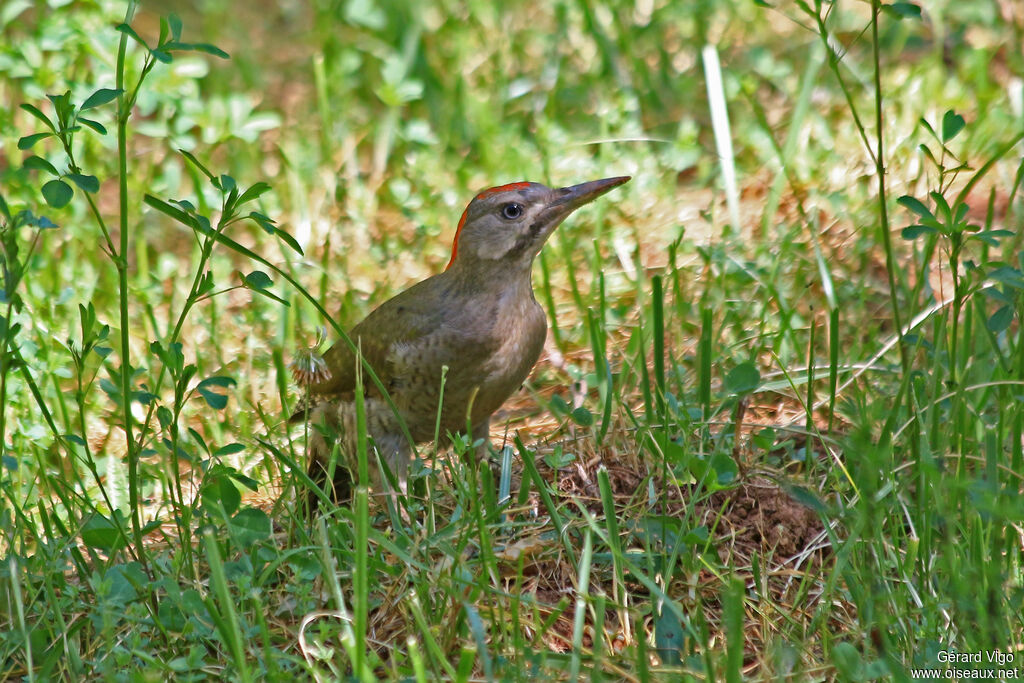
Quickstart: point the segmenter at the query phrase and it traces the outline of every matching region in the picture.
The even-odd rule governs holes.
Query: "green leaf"
[[[682,653],[684,649],[685,631],[684,625],[671,609],[662,609],[660,613],[656,618],[654,624],[654,634],[655,648],[664,665],[677,666],[682,662]]]
[[[190,46],[191,50],[208,54],[225,59],[230,59],[229,54],[223,50],[211,44],[203,43],[195,43]]]
[[[765,427],[752,434],[751,437],[752,444],[758,449],[768,451],[774,447],[776,439],[776,430],[771,427]]]
[[[985,232],[979,232],[976,234],[970,235],[968,239],[974,239],[985,243],[993,247],[998,247],[1000,243],[997,235],[993,235],[997,231],[987,231]],[[978,226],[967,226],[976,228]]]
[[[265,265],[273,269],[274,267],[268,260],[220,232],[215,231],[207,224],[199,222],[195,227],[199,232],[226,246],[237,253],[241,254],[254,261]],[[150,196],[146,195],[147,204]]]
[[[100,549],[108,553],[124,547],[125,541],[124,536],[110,519],[98,514],[83,524],[81,534],[82,541],[87,547]]]
[[[179,152],[191,163],[206,176],[209,180],[214,181],[215,179],[214,175],[194,156],[186,150],[179,148]]]
[[[986,231],[980,234],[988,235],[997,238],[1001,238],[1013,236],[1015,234],[1014,231],[1002,229],[996,229],[992,230]]]
[[[738,365],[729,372],[725,379],[724,386],[727,391],[732,394],[745,395],[750,393],[757,389],[760,383],[760,374],[758,369],[754,363],[748,361]]]
[[[83,447],[87,445],[87,441],[80,436],[72,433],[68,433],[63,435],[64,439],[70,442]]]
[[[888,14],[899,20],[906,19],[921,19],[922,9],[916,4],[909,2],[895,2],[888,5],[882,5],[881,9]]]
[[[48,161],[38,156],[29,156],[23,163],[23,167],[27,169],[43,171],[55,176],[59,176],[59,173],[55,167]]]
[[[158,398],[155,394],[147,391],[134,391],[132,394],[132,399],[143,405],[148,405]]]
[[[258,270],[250,273],[243,278],[246,286],[253,289],[263,290],[273,286],[273,281],[267,274]]]
[[[205,389],[199,389],[199,392],[209,406],[216,410],[223,410],[227,405],[227,396]]]
[[[34,146],[38,141],[49,137],[53,135],[52,133],[38,133],[22,137],[18,141],[17,146],[19,150],[27,150]]]
[[[288,233],[280,228],[276,228],[274,234],[285,243],[294,251],[300,255],[303,255],[303,251],[297,241]]]
[[[98,180],[95,176],[90,175],[72,174],[68,174],[66,177],[77,185],[82,190],[86,192],[93,193],[99,192],[100,184]]]
[[[218,504],[223,506],[225,512],[229,515],[233,514],[240,506],[241,494],[231,479],[224,471],[215,474],[202,488],[201,495],[204,506],[214,510],[219,510]]]
[[[720,486],[727,486],[735,482],[738,476],[738,466],[735,460],[728,454],[722,453],[718,453],[711,457],[711,466],[715,473],[715,482]]]
[[[930,148],[923,144],[919,145],[919,149],[924,156],[931,162],[933,166],[937,168],[941,168],[942,166],[934,155]]]
[[[954,205],[953,212],[952,223],[957,224],[962,223],[969,210],[969,205],[963,202],[956,202]]]
[[[592,414],[585,406],[581,406],[571,411],[570,416],[575,423],[581,426],[588,427],[593,425],[594,419]]]
[[[58,225],[54,223],[44,216],[35,217],[30,211],[23,211],[18,213],[18,218],[26,225],[43,229],[53,229],[59,227]]]
[[[842,680],[858,681],[867,680],[863,658],[854,645],[845,641],[834,644],[831,654],[833,663]]]
[[[953,222],[951,208],[945,198],[940,192],[933,191],[928,194],[932,198],[936,205],[936,210],[939,214],[939,218],[945,218],[945,226],[952,226]]]
[[[221,457],[236,454],[245,450],[244,444],[233,442],[235,443],[228,444],[216,450],[213,454],[216,457]]]
[[[646,544],[664,543],[670,548],[674,547],[679,540],[679,535],[682,530],[682,521],[675,517],[659,515],[647,515],[631,523],[633,533]]]
[[[193,217],[173,206],[147,193],[144,197],[144,202],[151,207],[170,217],[176,221],[188,227],[192,228],[196,228],[196,222]]]
[[[214,184],[223,191],[230,191],[236,189],[236,183],[232,176],[222,174],[217,182],[216,180]]]
[[[209,406],[217,410],[223,409],[227,404],[227,396],[213,391],[210,387],[225,388],[235,386],[236,382],[233,378],[225,376],[214,376],[201,381],[197,386],[197,390],[205,400]]]
[[[679,540],[691,546],[698,547],[707,544],[709,537],[709,532],[707,527],[702,525],[685,533]]]
[[[274,234],[277,228],[275,222],[273,220],[261,213],[254,211],[249,214],[249,218],[256,222],[267,234]]]
[[[173,422],[173,414],[167,407],[160,405],[156,411],[157,417],[160,424],[163,429],[167,429]]]
[[[1009,305],[1014,304],[1015,298],[995,287],[987,287],[983,289],[984,296],[1001,304]]]
[[[47,115],[33,105],[26,103],[22,103],[20,108],[28,112],[47,126],[52,132],[56,132],[56,127]]]
[[[230,477],[226,476],[218,478],[217,484],[221,502],[228,515],[232,515],[239,509],[241,502],[241,493],[238,488]]]
[[[209,454],[210,450],[205,440],[201,434],[193,428],[189,426],[188,431],[193,440],[205,453]],[[194,365],[189,365],[189,368],[194,368]]]
[[[942,131],[942,141],[945,143],[953,139],[965,126],[965,121],[963,117],[952,110],[950,110],[944,113],[941,127]]]
[[[1005,305],[998,309],[988,319],[986,325],[989,331],[995,334],[1001,333],[1009,328],[1014,316],[1013,306]]]
[[[212,273],[211,271],[206,271],[201,277],[196,290],[197,295],[201,296],[206,294],[213,290],[215,285]]]
[[[576,454],[564,451],[561,446],[556,446],[553,452],[543,457],[543,460],[547,466],[554,470],[558,470],[567,466],[576,460]]]
[[[172,39],[176,41],[180,39],[183,27],[181,19],[175,14],[172,13],[167,16],[167,22]]]
[[[54,106],[56,116],[58,121],[68,125],[75,108],[70,99],[70,89],[59,95],[49,94],[46,96]]]
[[[47,204],[54,208],[63,208],[70,202],[73,196],[73,189],[66,183],[59,179],[47,182],[42,188],[42,193]]]
[[[200,382],[200,386],[215,386],[225,388],[233,387],[237,385],[237,383],[235,379],[229,376],[212,376]]]
[[[232,469],[230,475],[235,483],[254,492],[258,491],[259,489],[258,481],[241,473],[236,470]]]
[[[253,271],[252,273],[242,276],[243,285],[250,290],[287,306],[287,302],[269,291],[273,284],[273,282],[270,277],[261,271]],[[243,275],[239,271],[238,275]]]
[[[919,216],[932,218],[934,217],[932,213],[920,200],[908,195],[902,195],[897,201],[898,204],[911,211]]]
[[[233,219],[236,214],[236,204],[239,193],[237,186],[231,188],[224,202],[224,209],[225,215]]]
[[[188,213],[193,214],[197,212],[195,205],[191,201],[187,200],[171,199],[171,203],[175,204]]]
[[[119,89],[101,88],[96,91],[85,100],[80,107],[80,111],[82,111],[107,104],[117,98],[123,92],[123,89]]]
[[[239,197],[237,201],[238,205],[244,204],[257,198],[271,189],[271,186],[265,182],[258,182],[245,190]]]
[[[284,242],[292,249],[300,255],[303,255],[303,251],[295,239],[288,233],[282,229],[276,226],[273,220],[261,213],[254,211],[247,216],[259,225],[263,230],[269,234],[275,235]]]
[[[935,228],[923,225],[913,225],[903,228],[901,231],[901,237],[905,240],[911,241],[923,235],[927,235],[934,234],[938,232]]]
[[[1007,266],[997,268],[988,274],[988,278],[1014,289],[1024,289],[1024,273],[1017,269]]]
[[[122,23],[114,29],[129,36],[149,51],[149,47],[143,39],[128,25]]]
[[[820,514],[825,514],[828,510],[827,506],[815,492],[803,486],[786,484],[784,488],[793,500],[811,509]]]
[[[104,600],[108,607],[112,607],[123,610],[125,606],[139,599],[139,588],[147,585],[148,579],[140,563],[134,561],[121,564],[116,564],[103,571],[101,580],[105,590]]]
[[[107,129],[101,124],[93,120],[84,118],[85,117],[79,117],[78,122],[90,128],[101,135],[107,135]]]
[[[177,375],[181,373],[184,366],[184,355],[182,351],[183,346],[180,342],[172,343],[166,350],[159,341],[153,341],[150,345],[150,350],[154,355],[158,357],[163,364],[170,369],[173,375]]]
[[[267,514],[258,508],[246,507],[240,511],[229,520],[229,525],[232,535],[241,548],[247,548],[261,541],[265,541],[270,537],[272,530],[271,520]]]

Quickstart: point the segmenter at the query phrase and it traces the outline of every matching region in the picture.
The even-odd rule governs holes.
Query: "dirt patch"
[[[810,546],[823,529],[819,516],[810,508],[796,501],[777,484],[766,479],[754,479],[743,483],[737,488],[714,493],[707,502],[707,523],[710,528],[716,523],[715,515],[722,514],[717,521],[719,537],[732,536],[731,549],[746,555],[769,552],[778,557],[792,557]]]

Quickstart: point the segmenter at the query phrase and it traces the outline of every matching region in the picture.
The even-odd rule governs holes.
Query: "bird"
[[[524,181],[492,187],[476,194],[463,213],[456,229],[450,260],[444,270],[417,283],[381,304],[347,334],[385,387],[394,409],[374,382],[364,380],[365,425],[369,443],[391,471],[402,493],[406,493],[413,444],[467,431],[477,447],[477,458],[485,457],[491,417],[526,378],[541,355],[547,332],[547,319],[532,290],[532,263],[552,233],[575,210],[631,179],[621,175],[560,188]],[[360,364],[352,346],[341,339],[320,356],[309,357],[296,377],[308,390],[292,421],[309,420],[309,478],[337,503],[346,503],[357,468],[355,388]],[[372,450],[369,486],[395,494],[376,466]],[[331,483],[325,488],[333,445],[337,444],[340,454]],[[314,511],[320,496],[310,489],[307,500]]]

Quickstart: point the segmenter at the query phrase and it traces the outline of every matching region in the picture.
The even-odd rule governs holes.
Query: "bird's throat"
[[[507,254],[503,257],[494,259],[461,259],[444,273],[450,277],[458,290],[473,291],[492,290],[504,296],[525,296],[532,300],[532,266],[533,258],[523,254],[515,255]]]

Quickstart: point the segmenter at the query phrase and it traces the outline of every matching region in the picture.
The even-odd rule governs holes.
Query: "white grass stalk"
[[[730,220],[735,230],[740,231],[739,195],[737,187],[735,165],[727,107],[724,93],[720,63],[715,46],[708,44],[702,49],[702,53],[710,110],[717,153],[719,157]]]

